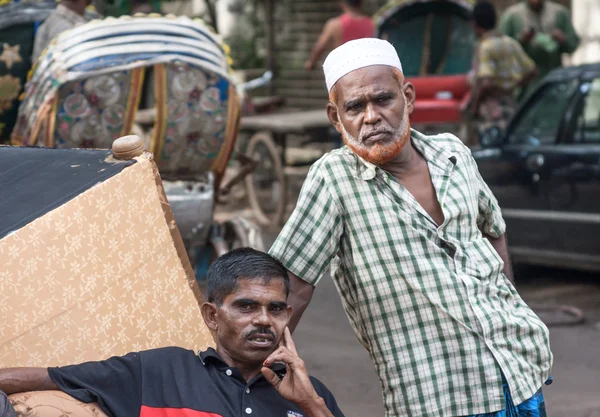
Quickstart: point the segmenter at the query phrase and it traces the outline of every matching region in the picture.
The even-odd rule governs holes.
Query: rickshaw
[[[116,138],[132,133],[142,96],[155,97],[145,101],[153,106],[152,126],[149,134],[140,133],[146,149],[152,152],[161,175],[169,202],[198,278],[202,278],[211,259],[236,246],[262,247],[258,228],[245,219],[236,218],[221,224],[214,222],[215,205],[224,173],[237,140],[240,105],[238,93],[232,78],[227,46],[201,20],[184,17],[150,15],[146,16],[126,16],[93,21],[64,33],[54,40],[33,68],[31,77],[27,84],[12,137],[13,144],[65,148],[109,148]]]
[[[35,33],[40,24],[51,14],[57,3],[53,0],[44,1],[28,1],[22,2],[16,1],[2,2],[0,8],[0,144],[9,141],[11,132],[16,120],[20,95],[25,84],[27,75],[31,67],[31,56],[34,44]],[[85,15],[90,19],[99,17],[94,11],[88,10]]]
[[[461,110],[470,98],[470,89],[467,76],[471,68],[476,39],[469,18],[475,0],[393,0],[377,12],[374,17],[376,23],[377,37],[387,40],[394,45],[401,59],[404,74],[415,86],[417,97],[411,120],[413,124],[435,125],[444,124],[462,124]]]

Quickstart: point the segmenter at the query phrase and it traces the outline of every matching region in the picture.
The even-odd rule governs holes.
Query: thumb
[[[266,380],[268,381],[277,389],[281,382],[281,380],[273,370],[267,367],[262,367],[261,371]]]

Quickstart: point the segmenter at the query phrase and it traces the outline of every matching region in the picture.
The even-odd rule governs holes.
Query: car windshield
[[[509,143],[514,144],[537,146],[555,143],[559,127],[563,119],[565,111],[578,84],[578,80],[567,80],[548,84],[541,89],[533,98],[529,105],[525,106],[515,123],[512,127],[508,137]]]

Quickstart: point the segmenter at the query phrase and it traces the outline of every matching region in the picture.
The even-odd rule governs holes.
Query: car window
[[[600,144],[600,78],[597,78],[592,81],[581,86],[583,97],[583,104],[578,108],[579,114],[575,116],[577,120],[576,128],[574,134],[574,142],[583,143],[593,143]]]
[[[523,108],[515,123],[512,127],[508,139],[509,143],[514,144],[524,144],[536,146],[555,143],[559,127],[563,119],[565,111],[573,93],[578,84],[578,80],[566,80],[546,85],[533,97],[532,101],[527,106]]]

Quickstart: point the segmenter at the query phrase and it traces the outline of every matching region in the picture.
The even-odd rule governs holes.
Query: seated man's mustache
[[[258,335],[264,336],[267,335],[275,339],[276,337],[275,333],[270,329],[266,327],[257,327],[257,328],[251,331],[244,335],[244,338],[247,339],[252,337]]]

